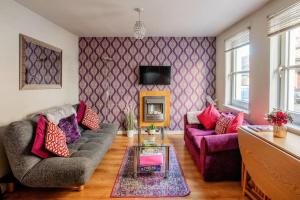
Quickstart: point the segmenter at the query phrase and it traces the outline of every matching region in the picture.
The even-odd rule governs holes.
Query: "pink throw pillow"
[[[229,124],[227,128],[226,133],[236,133],[237,131],[238,127],[242,125],[244,120],[244,114],[243,112],[239,112],[233,119]]]
[[[77,112],[76,118],[78,123],[81,123],[84,117],[85,112],[86,108],[86,104],[82,101],[80,101],[80,103],[78,107]]]
[[[42,158],[47,158],[52,157],[52,154],[45,149],[45,139],[47,124],[47,122],[43,115],[41,114],[39,117],[37,124],[35,135],[35,139],[31,150],[32,153]]]
[[[225,134],[229,124],[230,124],[233,119],[231,116],[221,115],[218,121],[217,122],[215,129],[216,134]]]
[[[215,127],[217,122],[220,117],[221,114],[219,112],[214,106],[214,105],[211,104],[199,115],[197,117],[199,120],[204,126],[207,130],[213,130]]]

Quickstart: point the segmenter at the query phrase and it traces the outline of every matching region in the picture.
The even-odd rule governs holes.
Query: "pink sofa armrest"
[[[228,133],[226,134],[216,135],[212,135],[204,136],[202,140],[201,141],[201,145],[200,150],[201,148],[201,155],[202,153],[207,154],[212,154],[220,152],[235,150],[239,150],[238,137],[237,133]]]
[[[200,124],[189,124],[187,120],[187,116],[185,113],[184,118],[184,134],[186,134],[188,128],[192,128],[203,129],[203,126]]]

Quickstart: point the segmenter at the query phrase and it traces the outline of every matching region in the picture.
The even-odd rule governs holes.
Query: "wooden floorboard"
[[[79,192],[67,190],[68,189],[42,189],[22,187],[19,186],[15,192],[8,195],[6,199],[13,200],[17,200],[21,199],[24,200],[39,199],[46,200],[50,199],[67,200],[101,200],[110,199],[110,194],[126,148],[131,143],[126,136],[118,135],[114,141],[110,149],[101,162],[90,180],[85,186],[84,190]],[[190,195],[186,197],[174,198],[175,199],[181,199],[214,200],[218,199],[222,200],[243,199],[241,195],[241,187],[240,182],[216,182],[212,183],[204,182],[184,144],[183,135],[177,135],[169,135],[169,140],[174,146],[188,185],[191,191]],[[171,199],[169,198],[158,198],[161,199]],[[138,197],[133,199],[139,199]],[[141,198],[144,200],[147,198]]]

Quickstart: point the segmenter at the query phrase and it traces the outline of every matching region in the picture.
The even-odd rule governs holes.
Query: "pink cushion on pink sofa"
[[[187,128],[187,133],[186,133],[189,138],[192,139],[194,135],[195,136],[203,136],[215,134],[215,131],[213,130],[203,130],[195,128]]]
[[[209,105],[201,114],[197,116],[199,120],[207,130],[211,130],[215,128],[217,122],[221,114],[219,112],[214,106],[215,105]]]
[[[45,148],[45,139],[47,124],[47,122],[43,115],[40,115],[38,120],[35,134],[35,138],[31,151],[34,154],[42,158],[45,158],[52,157],[52,154],[48,151]]]
[[[227,128],[226,133],[236,133],[238,128],[238,127],[242,125],[244,121],[244,113],[242,112],[240,112],[232,119]]]
[[[76,119],[77,117],[77,122],[79,123],[83,120],[86,108],[86,104],[82,101],[81,100],[77,110],[77,114]]]

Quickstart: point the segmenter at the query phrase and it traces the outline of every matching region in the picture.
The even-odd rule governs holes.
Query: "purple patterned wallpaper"
[[[26,84],[61,84],[61,53],[35,44],[34,43],[25,41],[24,43],[25,55],[25,80]]]
[[[83,37],[79,39],[79,59],[80,65],[79,70],[80,78],[79,83],[80,95],[79,99],[85,101],[97,111],[102,119],[107,115],[107,121],[117,123],[122,127],[124,107],[128,104],[134,105],[136,113],[138,115],[138,96],[140,90],[171,90],[171,130],[183,130],[183,115],[188,111],[202,108],[205,104],[205,98],[207,94],[215,98],[215,73],[216,37],[149,37],[142,40],[126,37],[100,37],[96,38],[88,37]],[[146,86],[138,84],[139,65],[168,65],[172,67],[171,72],[171,85]],[[109,82],[112,84],[110,89],[111,99],[108,103],[109,110],[104,110],[105,96],[104,90]],[[112,70],[107,76],[108,81],[104,79],[107,73],[107,69],[101,59],[108,56],[114,60],[106,65]]]

